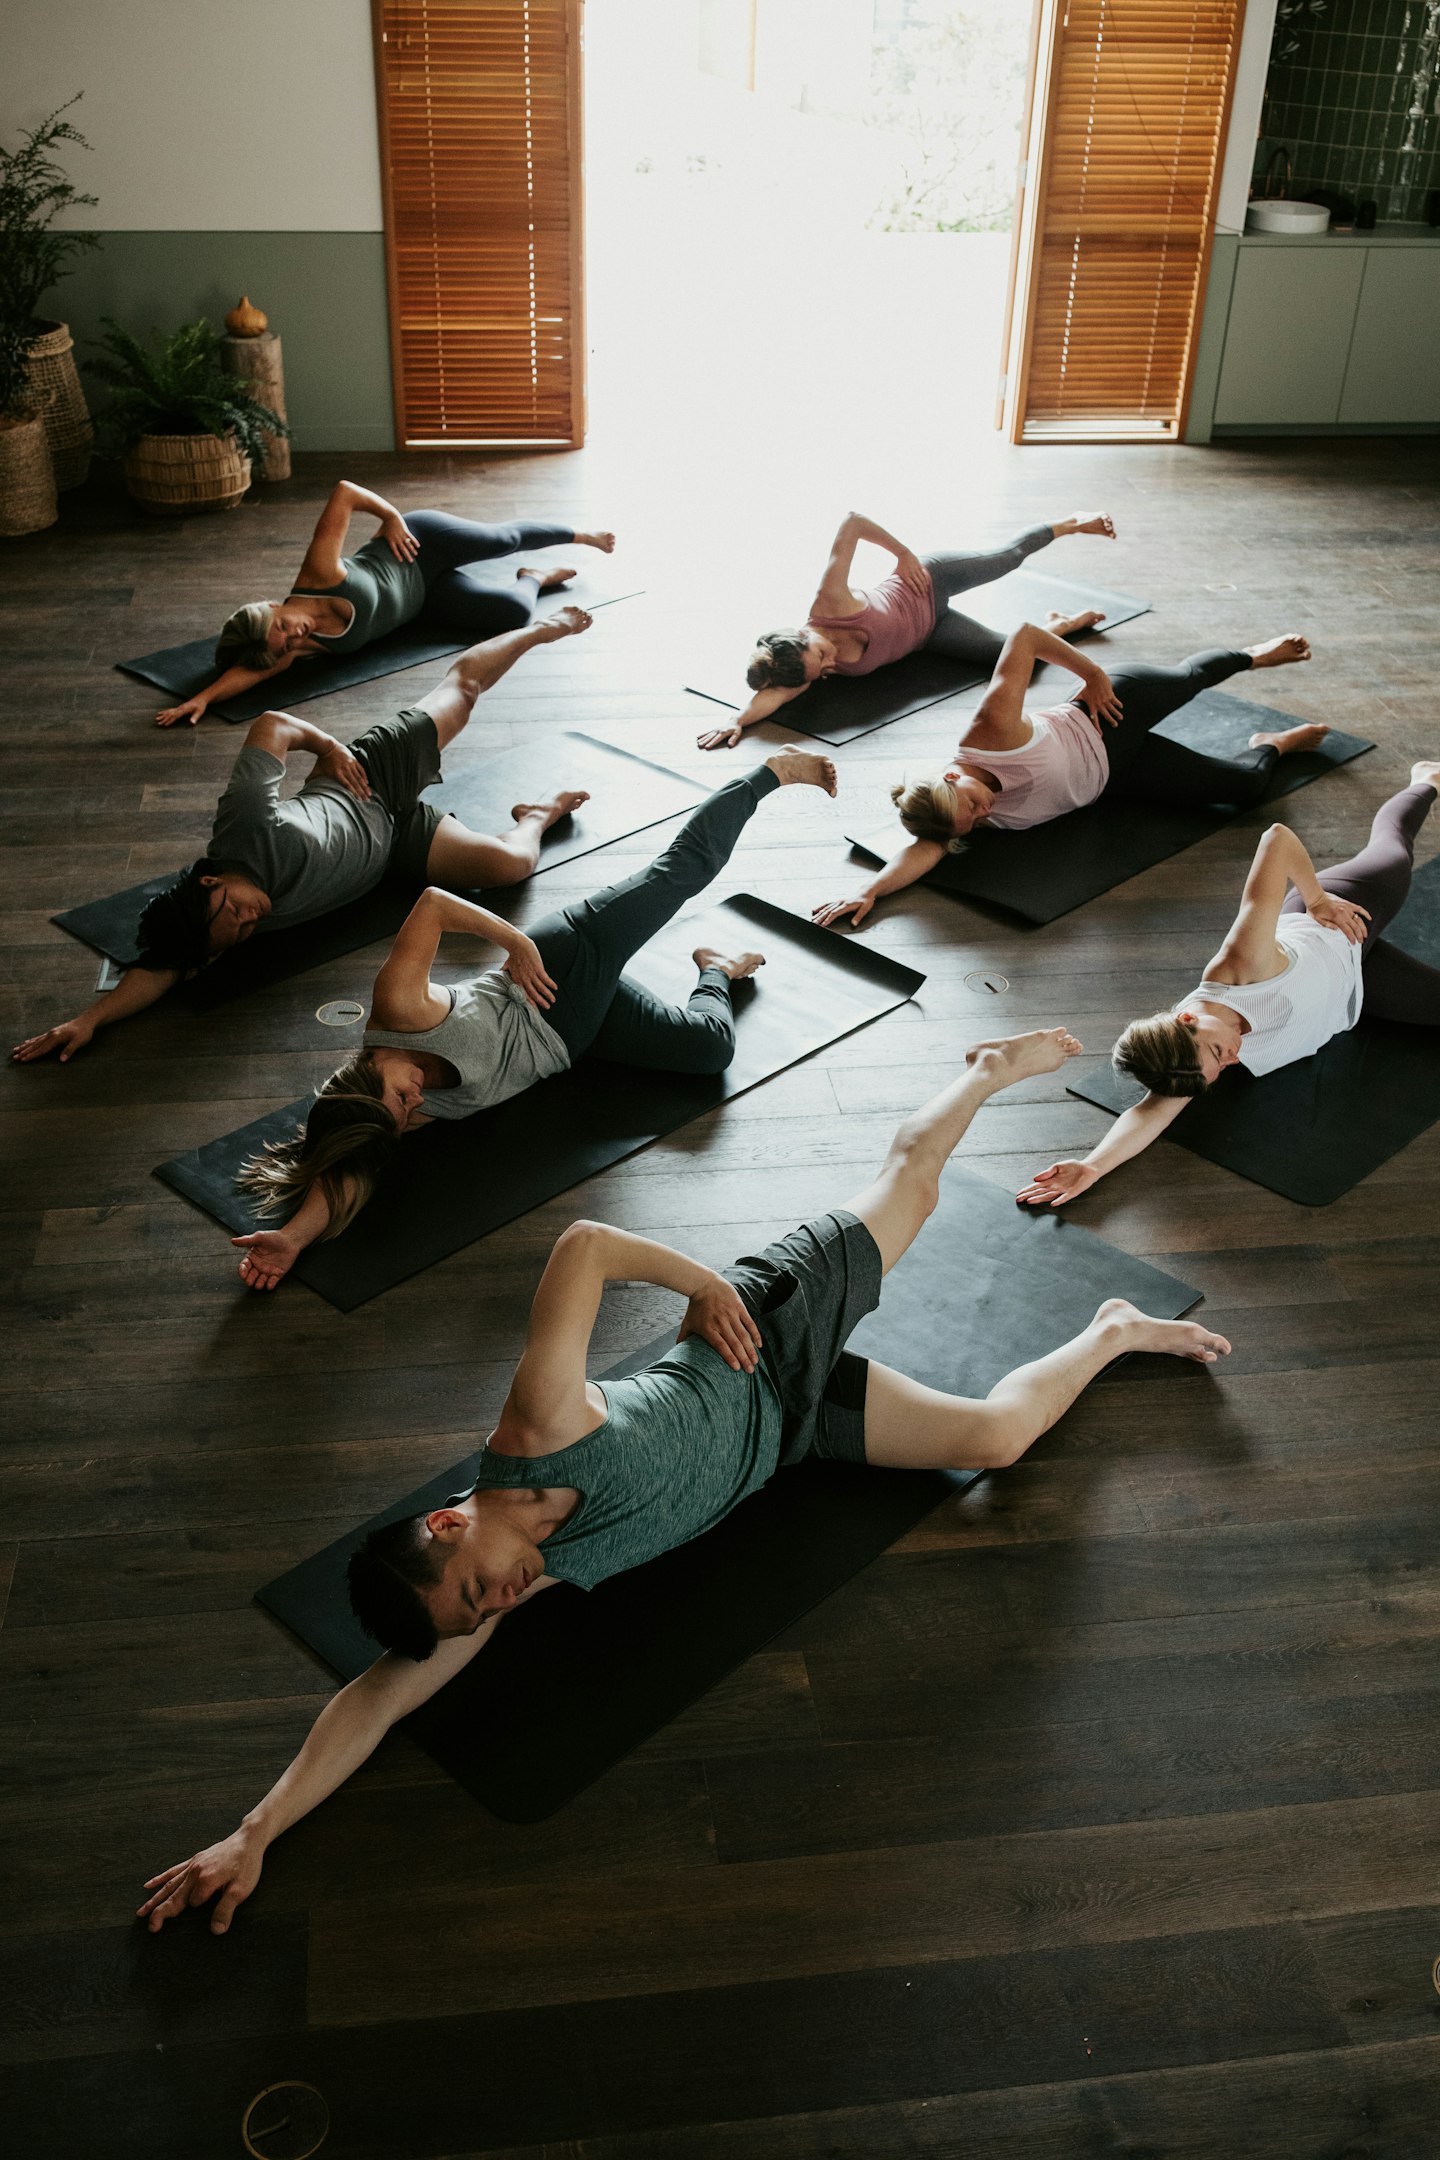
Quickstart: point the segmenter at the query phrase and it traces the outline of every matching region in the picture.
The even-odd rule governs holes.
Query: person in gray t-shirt
[[[479,835],[421,797],[441,776],[441,752],[463,730],[479,697],[533,647],[586,631],[592,618],[578,607],[564,607],[554,616],[471,647],[455,659],[441,683],[415,705],[365,731],[350,748],[307,721],[279,712],[264,713],[250,728],[216,812],[208,853],[152,899],[139,920],[139,961],[85,1011],[16,1045],[11,1057],[25,1063],[56,1053],[65,1063],[101,1029],[142,1009],[245,939],[303,922],[357,899],[393,871],[414,881],[465,890],[514,885],[534,872],[544,831],[588,798],[583,790],[563,790],[541,803],[518,806],[513,830],[501,836]],[[282,796],[287,759],[294,751],[312,754],[315,764],[297,797]]]
[[[439,1692],[489,1640],[500,1617],[558,1581],[582,1591],[704,1534],[783,1466],[813,1454],[883,1468],[988,1468],[1012,1465],[1114,1359],[1139,1350],[1214,1364],[1231,1346],[1198,1323],[1151,1319],[1121,1299],[1107,1300],[1079,1336],[1001,1379],[984,1400],[946,1394],[845,1349],[850,1331],[880,1302],[882,1278],[911,1246],[938,1202],[940,1174],[978,1109],[1002,1088],[1059,1068],[1082,1047],[1060,1027],[974,1047],[958,1080],[903,1121],[876,1178],[845,1205],[802,1225],[761,1253],[719,1273],[659,1243],[595,1222],[575,1222],[556,1242],[534,1297],[524,1352],[469,1492],[368,1533],[349,1561],[349,1593],[358,1621],[387,1653],[326,1705],[296,1759],[232,1835],[150,1878],[139,1914],[154,1932],[186,1909],[217,1899],[210,1927],[220,1934],[258,1882],[269,1843],[336,1789],[369,1755],[392,1725]],[[678,1345],[635,1375],[589,1381],[586,1358],[607,1284],[654,1284],[687,1299]]]

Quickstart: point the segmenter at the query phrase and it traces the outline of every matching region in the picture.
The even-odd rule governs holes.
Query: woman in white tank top
[[[1259,1077],[1312,1054],[1357,1023],[1363,1005],[1377,1019],[1440,1028],[1440,972],[1385,941],[1382,932],[1404,905],[1412,875],[1414,839],[1435,801],[1440,761],[1414,765],[1410,786],[1378,809],[1365,850],[1346,862],[1318,874],[1298,836],[1280,824],[1266,831],[1254,858],[1235,921],[1198,986],[1169,1011],[1130,1024],[1114,1047],[1114,1065],[1146,1086],[1145,1099],[1121,1115],[1086,1159],[1052,1163],[1016,1195],[1030,1205],[1061,1206],[1152,1143],[1196,1097],[1237,1063]]]
[[[955,759],[941,772],[891,789],[907,839],[859,892],[815,908],[812,918],[823,927],[862,923],[877,901],[926,875],[980,826],[1016,831],[1049,822],[1095,802],[1102,794],[1174,806],[1249,805],[1265,794],[1280,756],[1314,748],[1329,730],[1319,724],[1251,735],[1248,749],[1234,757],[1212,756],[1153,731],[1202,692],[1242,671],[1309,660],[1311,650],[1303,637],[1289,634],[1243,650],[1217,649],[1199,652],[1170,668],[1130,662],[1107,673],[1049,631],[1025,624],[1006,641],[984,700],[963,729]],[[1049,709],[1026,712],[1024,701],[1035,661],[1049,661],[1081,679],[1079,696]]]

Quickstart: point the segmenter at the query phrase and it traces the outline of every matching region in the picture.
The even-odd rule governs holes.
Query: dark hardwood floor
[[[369,985],[367,954],[203,1017],[164,1007],[101,1039],[70,1066],[4,1070],[6,1360],[0,1498],[5,2129],[16,2153],[200,2160],[238,2152],[246,2103],[283,2079],[311,2083],[330,2107],[326,2160],[818,2160],[823,2155],[1032,2160],[1176,2154],[1230,2160],[1432,2155],[1440,2148],[1440,1462],[1437,1449],[1440,1127],[1330,1208],[1308,1212],[1163,1143],[1082,1203],[1090,1227],[1194,1281],[1236,1353],[1215,1373],[1139,1360],[1108,1375],[1017,1469],[974,1486],[550,1823],[498,1825],[401,1739],[272,1850],[259,1892],[222,1942],[191,1920],[152,1940],[129,1921],[144,1877],[227,1831],[285,1763],[331,1686],[326,1673],[250,1600],[255,1587],[463,1451],[499,1406],[543,1255],[566,1222],[593,1213],[723,1261],[858,1185],[898,1119],[980,1036],[1064,1019],[1098,1055],[1127,1016],[1183,989],[1223,928],[1262,819],[1257,814],[1040,933],[924,892],[890,903],[862,935],[930,971],[917,1002],[348,1317],[296,1287],[259,1299],[240,1289],[222,1233],[149,1176],[156,1162],[290,1099],[334,1062],[316,1006]],[[960,539],[1094,502],[1121,525],[1116,547],[1052,563],[1149,596],[1156,612],[1115,634],[1116,654],[1161,659],[1296,627],[1315,642],[1316,663],[1247,680],[1246,696],[1374,735],[1378,749],[1285,805],[1316,857],[1347,854],[1414,757],[1436,752],[1440,444],[1354,441],[997,453],[970,479]],[[283,592],[339,459],[299,457],[297,480],[226,517],[147,523],[100,482],[54,528],[0,556],[4,1019],[8,1044],[88,1000],[96,962],[47,916],[199,853],[240,731],[156,732],[156,698],[110,663],[202,632],[243,597]],[[706,710],[674,686],[715,532],[679,551],[665,520],[681,486],[662,460],[626,481],[632,551],[651,593],[526,663],[485,700],[452,766],[545,729],[625,726],[632,741],[688,745]],[[752,826],[727,880],[801,911],[849,885],[844,823],[909,759],[953,741],[953,717],[929,713],[841,752],[844,803],[785,797]],[[362,476],[408,505],[604,517],[604,466],[592,453],[524,461],[377,460]],[[1105,1127],[1054,1078],[987,1108],[962,1149],[967,1166],[1007,1186]],[[670,1301],[633,1289],[608,1299],[595,1344],[601,1363],[659,1331]],[[517,895],[521,920],[648,857],[648,834]],[[395,676],[306,709],[348,739],[427,683]]]

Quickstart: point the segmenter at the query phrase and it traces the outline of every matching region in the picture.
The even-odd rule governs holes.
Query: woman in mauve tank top
[[[1113,1047],[1113,1064],[1148,1090],[1140,1102],[1123,1113],[1084,1161],[1059,1161],[1041,1170],[1016,1196],[1028,1205],[1060,1207],[1152,1143],[1186,1108],[1237,1063],[1260,1077],[1312,1054],[1356,1024],[1363,1006],[1373,1019],[1440,1028],[1440,971],[1385,940],[1382,933],[1403,907],[1411,881],[1415,838],[1436,800],[1440,761],[1414,764],[1409,786],[1378,808],[1365,849],[1349,860],[1317,873],[1299,837],[1283,825],[1270,826],[1256,852],[1233,924],[1198,985],[1170,1010],[1130,1024]]]
[[[1114,525],[1106,514],[1084,513],[1027,529],[1007,545],[989,551],[919,555],[872,520],[851,511],[837,530],[823,577],[804,624],[762,634],[751,655],[746,677],[752,696],[732,720],[698,735],[699,748],[714,749],[738,745],[744,729],[772,716],[822,677],[866,674],[919,650],[942,653],[970,671],[962,680],[980,679],[995,666],[1004,644],[1003,634],[958,612],[949,604],[958,594],[1001,578],[1058,537],[1082,533],[1114,538]],[[862,540],[875,544],[894,556],[896,569],[873,588],[854,589],[850,582],[855,549]],[[1050,616],[1051,630],[1060,638],[1094,628],[1104,617],[1091,609],[1071,617]]]

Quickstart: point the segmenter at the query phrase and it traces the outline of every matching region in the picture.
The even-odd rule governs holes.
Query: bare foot
[[[1051,611],[1046,626],[1053,635],[1062,638],[1078,635],[1096,627],[1106,620],[1102,611],[1085,610],[1068,616]]]
[[[1411,766],[1411,785],[1424,784],[1440,790],[1440,761],[1420,761]]]
[[[592,626],[592,616],[579,606],[570,605],[563,608],[555,615],[543,619],[535,628],[541,635],[543,641],[551,641],[568,636],[581,634]]]
[[[966,1065],[994,1076],[999,1086],[1007,1086],[1023,1078],[1058,1070],[1067,1060],[1081,1053],[1083,1045],[1062,1026],[983,1042],[975,1045],[966,1053]]]
[[[1287,730],[1258,732],[1249,738],[1249,747],[1274,746],[1282,755],[1316,748],[1330,732],[1329,725],[1315,723],[1300,725]]]
[[[751,977],[765,964],[765,956],[757,952],[746,952],[735,956],[725,955],[713,949],[701,947],[696,949],[692,956],[695,965],[702,972],[708,969],[720,969],[734,982]]]
[[[577,573],[574,567],[556,567],[548,570],[538,566],[520,566],[516,572],[517,579],[532,578],[538,580],[540,593],[545,593],[559,589],[574,579]]]
[[[792,746],[785,746],[765,761],[766,767],[777,775],[781,785],[802,784],[818,786],[834,798],[838,786],[835,766],[829,758]]]
[[[1096,1312],[1095,1325],[1113,1330],[1117,1338],[1117,1355],[1126,1352],[1144,1352],[1184,1357],[1203,1364],[1213,1364],[1232,1350],[1228,1340],[1195,1323],[1161,1320],[1147,1316],[1126,1300],[1116,1298],[1105,1301]]]
[[[1069,520],[1062,521],[1070,533],[1099,535],[1112,538],[1116,536],[1113,520],[1105,513],[1074,513]]]
[[[541,830],[546,831],[562,819],[573,814],[574,810],[591,798],[588,790],[561,790],[548,800],[537,803],[520,803],[512,806],[511,819],[517,823],[535,817],[541,821]]]
[[[1310,660],[1312,656],[1310,645],[1304,636],[1292,633],[1279,636],[1269,641],[1243,648],[1251,657],[1253,668],[1270,667]]]
[[[576,544],[589,546],[607,554],[614,551],[616,535],[611,531],[577,531],[573,535]]]

